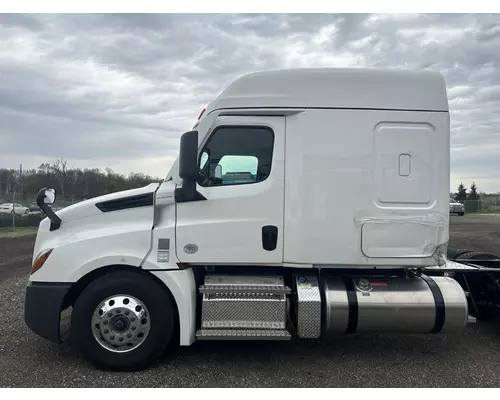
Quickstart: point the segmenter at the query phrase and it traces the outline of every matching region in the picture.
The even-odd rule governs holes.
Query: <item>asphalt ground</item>
[[[24,291],[28,276],[34,237],[0,238],[0,387],[500,387],[500,322],[471,324],[462,334],[432,335],[342,335],[321,343],[297,339],[289,342],[196,342],[191,347],[179,349],[176,354],[159,362],[145,371],[130,373],[103,372],[84,361],[71,345],[71,339],[67,333],[69,310],[63,314],[64,345],[56,345],[38,337],[25,326],[23,319]],[[450,246],[499,254],[500,245],[500,216],[452,216]]]

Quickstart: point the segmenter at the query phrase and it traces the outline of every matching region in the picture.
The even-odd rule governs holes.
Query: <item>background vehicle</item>
[[[36,202],[32,202],[31,204],[30,202],[29,208],[30,214],[41,214],[42,212],[41,208],[40,208]]]
[[[22,216],[28,215],[30,211],[29,212],[29,208],[17,203],[4,203],[0,205],[0,213],[7,214],[14,214]]]
[[[444,79],[435,72],[387,71],[350,69],[308,69],[273,71],[247,75],[233,82],[200,116],[198,123],[181,137],[179,157],[163,182],[83,201],[55,213],[49,206],[56,199],[53,191],[42,189],[36,201],[48,217],[40,223],[33,254],[32,272],[26,292],[25,321],[36,334],[59,343],[60,310],[72,306],[71,325],[72,340],[87,359],[99,366],[117,369],[141,369],[174,345],[190,346],[195,340],[288,340],[292,337],[315,339],[339,333],[370,332],[425,333],[463,331],[470,313],[478,316],[496,314],[499,301],[494,283],[496,260],[465,256],[455,263],[446,258],[449,225],[450,135],[448,104]]]
[[[450,199],[450,214],[455,213],[461,216],[463,216],[465,213],[465,205],[451,198]]]

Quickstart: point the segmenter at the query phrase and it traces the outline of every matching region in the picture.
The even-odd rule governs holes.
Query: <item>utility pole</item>
[[[15,190],[16,192],[15,183],[15,178],[14,180],[14,186],[12,196],[12,223],[13,233],[15,230]]]
[[[20,164],[20,172],[19,189],[19,193],[22,194],[23,192],[23,175],[22,164]]]

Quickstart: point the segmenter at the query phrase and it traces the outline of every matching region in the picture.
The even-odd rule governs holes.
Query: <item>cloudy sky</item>
[[[257,70],[289,67],[362,66],[440,70],[446,79],[451,110],[452,130],[452,188],[462,181],[468,186],[474,180],[483,191],[500,192],[500,15],[335,15],[329,14],[291,15],[172,15],[2,15],[0,19],[0,167],[17,167],[32,168],[59,157],[67,159],[69,165],[77,167],[109,167],[120,173],[143,172],[164,178],[177,153],[179,135],[193,126],[200,111],[229,83],[240,75]]]

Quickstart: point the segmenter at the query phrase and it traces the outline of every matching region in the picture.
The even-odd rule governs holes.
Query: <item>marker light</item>
[[[53,249],[47,249],[43,251],[36,257],[36,258],[33,263],[31,271],[31,275],[37,271],[43,266],[50,255]]]

